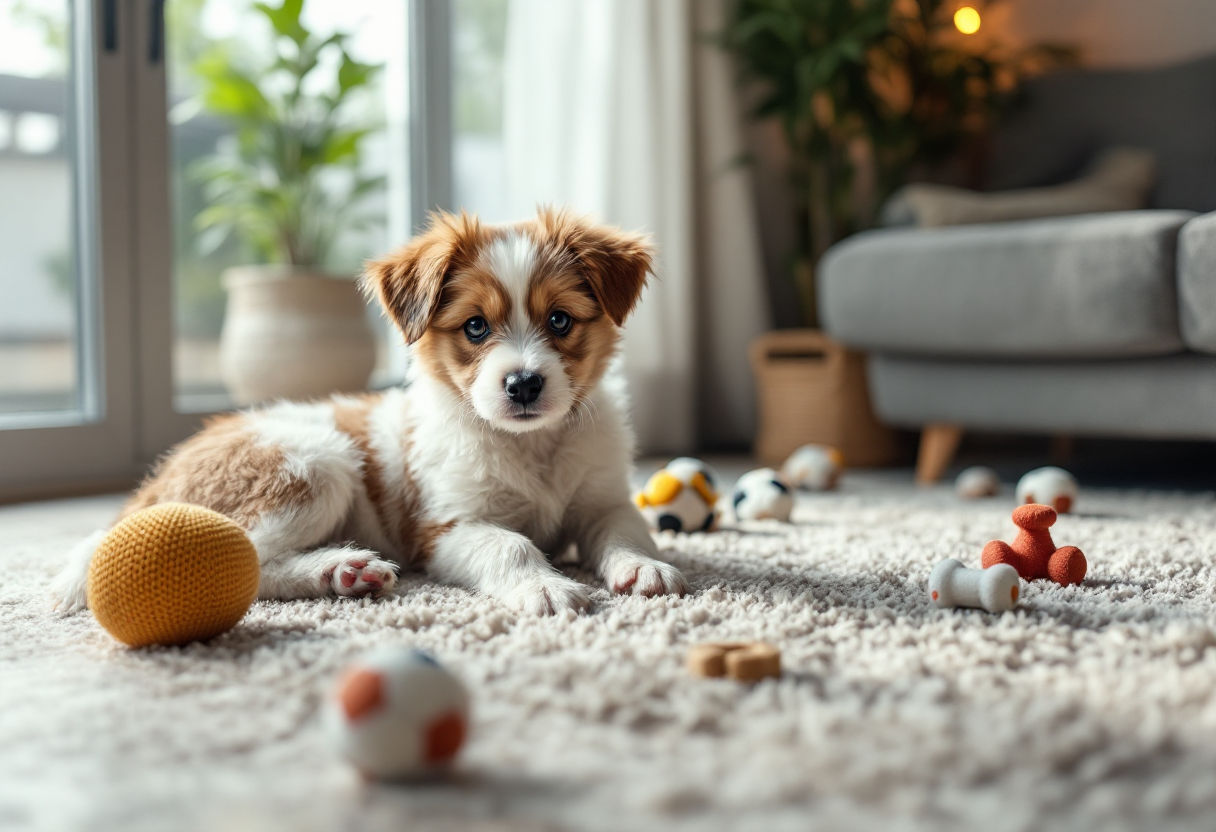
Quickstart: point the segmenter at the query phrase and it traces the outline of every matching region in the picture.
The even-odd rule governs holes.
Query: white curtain
[[[745,352],[748,341],[767,327],[768,318],[755,216],[747,170],[730,164],[742,152],[743,140],[731,73],[725,58],[702,38],[716,27],[723,7],[715,0],[510,0],[505,62],[504,121],[506,204],[511,217],[529,216],[539,203],[565,205],[623,227],[651,232],[659,252],[658,274],[626,328],[623,365],[633,404],[634,423],[643,452],[689,452],[699,448],[749,445],[754,427],[754,390]]]

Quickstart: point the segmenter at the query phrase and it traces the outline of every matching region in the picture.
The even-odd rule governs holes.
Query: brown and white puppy
[[[586,606],[587,588],[554,569],[549,557],[576,543],[581,560],[617,592],[647,595],[685,592],[685,579],[663,561],[628,492],[633,446],[623,395],[604,380],[620,338],[620,326],[635,305],[650,273],[652,252],[645,239],[560,211],[542,210],[534,220],[507,227],[484,226],[471,216],[437,215],[427,231],[396,253],[369,265],[364,281],[412,346],[409,379],[404,389],[314,403],[281,403],[220,418],[170,452],[130,501],[123,514],[166,501],[192,502],[225,513],[249,531],[261,563],[260,598],[291,598],[377,594],[392,590],[399,566],[422,564],[431,575],[542,614]],[[52,590],[61,609],[84,607],[86,567],[103,531],[80,544]]]

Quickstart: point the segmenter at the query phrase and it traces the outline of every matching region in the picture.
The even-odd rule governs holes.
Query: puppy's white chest
[[[476,489],[482,496],[481,512],[486,520],[519,532],[529,537],[541,548],[548,551],[559,542],[570,500],[578,485],[573,477],[563,476],[561,469],[534,470],[522,465],[507,476],[496,475]]]

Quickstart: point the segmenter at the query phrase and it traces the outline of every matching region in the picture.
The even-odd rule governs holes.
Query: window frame
[[[135,390],[132,295],[133,229],[129,210],[131,177],[128,71],[124,48],[132,38],[130,6],[107,0],[74,3],[71,24],[73,47],[70,99],[77,127],[74,155],[74,232],[78,269],[77,311],[80,409],[61,413],[5,415],[0,421],[0,501],[69,491],[98,491],[131,483],[143,467],[135,461]]]

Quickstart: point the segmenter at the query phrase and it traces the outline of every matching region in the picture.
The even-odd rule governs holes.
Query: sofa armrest
[[[1187,223],[1180,231],[1178,253],[1178,278],[1180,325],[1182,337],[1188,347],[1197,352],[1216,353],[1216,211],[1196,217]]]

